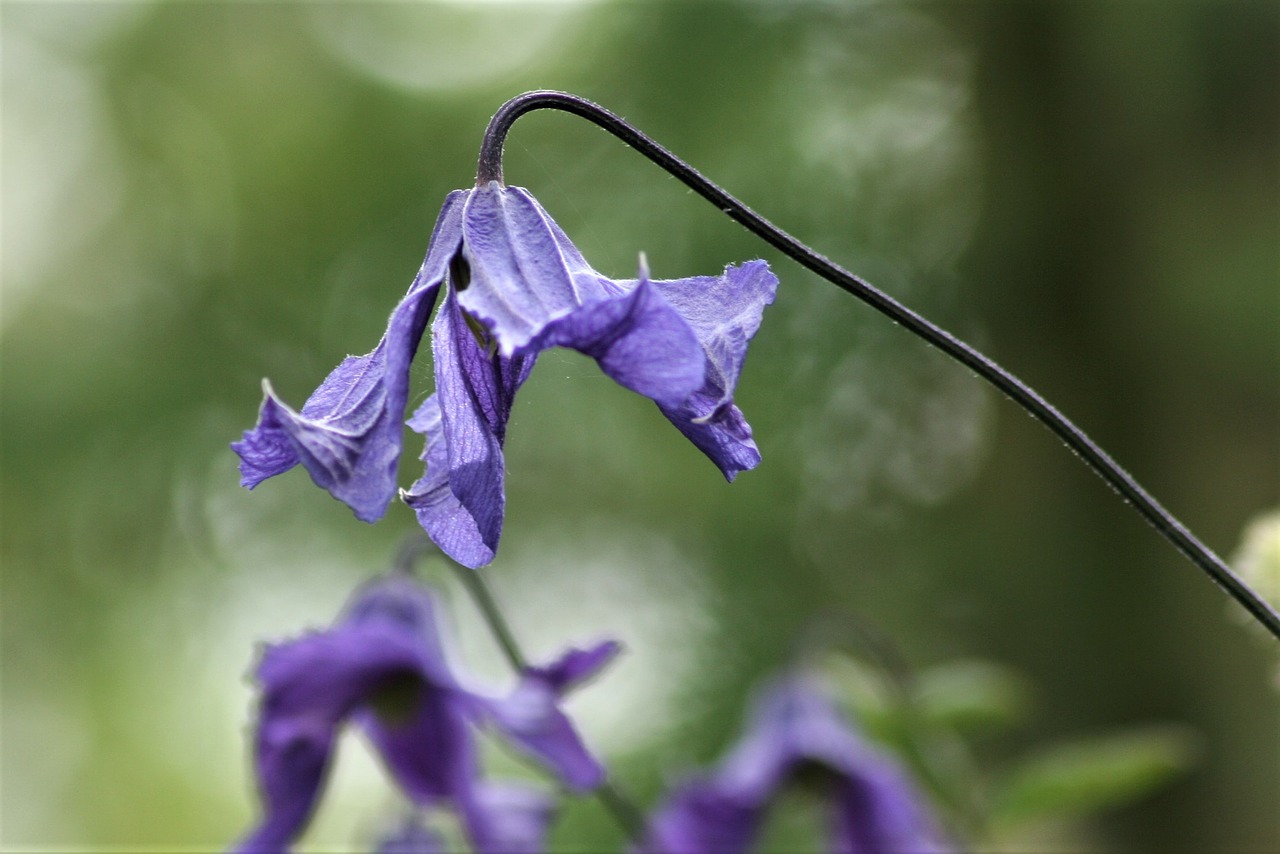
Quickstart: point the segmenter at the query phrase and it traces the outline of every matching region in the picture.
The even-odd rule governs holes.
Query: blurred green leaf
[[[919,675],[916,695],[917,711],[928,723],[966,733],[1007,729],[1025,720],[1032,704],[1030,688],[1025,679],[1011,669],[988,661],[961,660],[937,665]]]
[[[1197,739],[1191,731],[1182,727],[1164,725],[1146,727],[1125,733],[1051,747],[1025,761],[1010,774],[998,789],[992,803],[991,821],[998,834],[1033,821],[1079,816],[1130,801],[1147,794],[1190,768],[1195,763]]]
[[[901,740],[900,710],[886,676],[875,667],[860,660],[838,652],[832,652],[823,657],[819,668],[831,687],[836,700],[858,723],[861,729],[875,741],[896,742]]]

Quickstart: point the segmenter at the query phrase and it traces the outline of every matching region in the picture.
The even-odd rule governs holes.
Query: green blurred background
[[[259,644],[329,622],[354,584],[385,568],[414,519],[398,503],[379,526],[365,526],[297,471],[246,493],[227,445],[254,422],[264,375],[296,406],[344,355],[369,351],[418,266],[443,195],[471,183],[482,127],[501,101],[528,88],[567,88],[619,111],[781,226],[994,355],[1071,415],[1216,550],[1231,554],[1248,519],[1280,502],[1280,8],[1274,2],[335,4],[5,4],[0,8],[3,64],[3,691],[1,843],[8,850],[221,848],[255,813],[244,736],[253,695],[246,677]],[[644,401],[620,390],[574,353],[547,353],[522,395],[509,430],[507,529],[489,579],[534,656],[609,633],[627,642],[628,656],[573,707],[622,782],[647,804],[673,774],[718,755],[738,727],[745,692],[783,663],[823,614],[883,632],[913,666],[978,657],[1017,668],[1032,682],[1036,704],[1024,727],[979,749],[990,770],[1029,747],[1156,721],[1189,726],[1199,742],[1197,767],[1151,797],[1071,831],[1053,850],[1272,851],[1280,848],[1280,706],[1273,681],[1276,648],[1233,620],[1225,598],[1028,417],[901,330],[770,250],[616,141],[565,114],[541,113],[520,120],[507,144],[507,180],[533,190],[599,270],[626,277],[643,250],[658,278],[711,273],[743,258],[767,257],[783,282],[747,362],[737,399],[753,424],[765,462],[731,486]],[[397,799],[358,740],[351,740],[309,840],[313,848],[362,847]],[[593,801],[570,804],[557,842],[578,851],[617,845],[617,835]],[[503,671],[478,621],[459,596],[456,620],[463,656],[497,679]],[[414,365],[415,401],[430,392],[430,363]],[[411,437],[400,482],[421,473]]]

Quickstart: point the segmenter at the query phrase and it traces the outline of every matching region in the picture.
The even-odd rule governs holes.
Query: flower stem
[[[556,109],[581,117],[611,133],[682,182],[747,229],[807,269],[863,301],[982,377],[1047,427],[1177,549],[1221,587],[1273,635],[1280,640],[1280,613],[1233,573],[1222,558],[1208,548],[1085,433],[1032,388],[983,353],[820,254],[765,219],[681,159],[617,115],[585,99],[565,92],[540,90],[517,95],[499,108],[486,129],[478,161],[477,184],[503,180],[502,153],[506,135],[517,118],[536,109]]]
[[[402,577],[413,577],[414,567],[418,560],[425,555],[438,552],[438,548],[423,532],[418,532],[406,538],[402,543],[393,564],[392,573]]]
[[[519,677],[528,667],[528,661],[519,646],[489,587],[478,570],[473,570],[449,560],[450,565],[466,589],[484,618],[509,664]]]
[[[519,677],[528,667],[528,662],[481,572],[470,569],[446,558],[481,613],[509,664]],[[644,821],[642,813],[628,797],[622,793],[612,780],[606,779],[593,793],[632,842],[640,842],[644,831]]]

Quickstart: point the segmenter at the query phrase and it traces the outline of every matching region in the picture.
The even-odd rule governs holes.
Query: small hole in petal
[[[470,269],[469,264],[460,250],[452,258],[450,264],[450,283],[456,292],[463,292],[470,285]]]

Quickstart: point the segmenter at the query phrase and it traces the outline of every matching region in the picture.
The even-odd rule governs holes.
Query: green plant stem
[[[519,677],[528,669],[528,662],[489,587],[478,570],[472,570],[450,560],[449,563],[479,610],[512,669]],[[644,820],[641,811],[611,780],[607,779],[593,793],[632,842],[640,842],[644,831]]]

